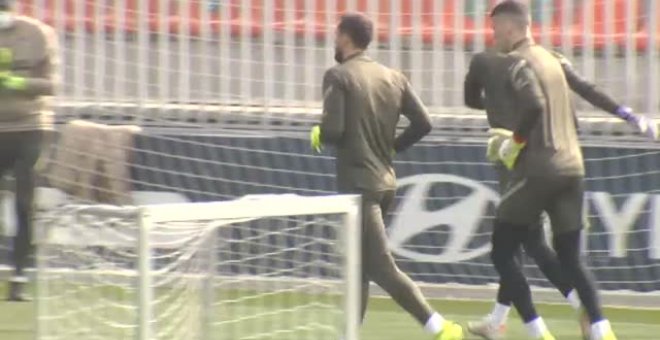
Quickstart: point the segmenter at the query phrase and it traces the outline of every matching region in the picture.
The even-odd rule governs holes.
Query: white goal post
[[[42,234],[38,236],[37,280],[37,339],[184,339],[233,339],[338,339],[357,340],[359,327],[360,247],[361,226],[360,197],[351,195],[305,196],[280,194],[249,196],[232,201],[123,207],[104,205],[69,205],[42,214],[38,220]]]

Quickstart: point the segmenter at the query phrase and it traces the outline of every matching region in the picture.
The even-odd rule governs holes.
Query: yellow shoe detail
[[[463,328],[458,324],[454,322],[449,321],[445,321],[443,326],[443,330],[436,336],[435,340],[463,340],[464,338]]]
[[[539,340],[556,340],[554,336],[548,331],[546,331]]]

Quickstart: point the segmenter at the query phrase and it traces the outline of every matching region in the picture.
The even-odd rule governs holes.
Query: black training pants
[[[538,316],[532,302],[530,289],[515,256],[521,245],[528,236],[530,224],[538,220],[544,210],[549,215],[553,231],[553,244],[561,265],[571,283],[576,289],[593,323],[603,318],[595,284],[580,258],[580,240],[582,228],[582,210],[584,190],[583,178],[578,176],[555,176],[553,177],[524,178],[512,182],[503,197],[497,212],[497,218],[493,232],[491,257],[501,279],[501,284],[507,292],[512,293],[513,302],[524,322],[529,322]]]
[[[525,232],[525,236],[521,241],[526,254],[532,258],[546,278],[565,296],[571,291],[572,287],[567,277],[563,273],[558,259],[556,254],[547,243],[543,228],[543,220],[540,218],[530,225],[528,230]],[[499,181],[499,190],[501,194],[505,193],[508,187],[511,176],[511,172],[500,163],[497,166]],[[511,305],[514,292],[509,292],[500,284],[497,294],[497,302],[504,305]],[[522,253],[519,249],[514,255],[517,261],[522,265],[524,261]]]
[[[15,276],[23,276],[25,267],[32,248],[32,231],[33,209],[35,186],[35,165],[39,157],[42,145],[43,132],[38,130],[31,131],[7,132],[0,132],[0,174],[4,175],[11,170],[15,178],[15,208],[18,225],[17,233],[13,243],[12,259]]]

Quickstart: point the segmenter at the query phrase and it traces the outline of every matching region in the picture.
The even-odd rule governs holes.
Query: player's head
[[[360,13],[349,13],[342,16],[336,30],[335,49],[335,60],[338,62],[342,62],[344,58],[358,51],[366,49],[372,41],[373,35],[373,23],[368,17]]]
[[[498,48],[505,51],[510,49],[517,41],[528,36],[531,17],[527,5],[519,1],[511,0],[507,0],[500,3],[494,7],[490,15],[492,19],[495,42]]]
[[[14,21],[14,17],[11,12],[13,8],[14,0],[0,0],[0,29],[4,29],[12,26]]]

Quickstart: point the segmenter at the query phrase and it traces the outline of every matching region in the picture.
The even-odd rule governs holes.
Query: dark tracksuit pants
[[[32,131],[0,132],[0,174],[5,175],[11,171],[15,178],[15,208],[18,225],[17,232],[13,242],[12,259],[15,276],[23,276],[32,247],[32,232],[33,206],[35,187],[35,166],[40,154],[43,132],[38,130]]]
[[[538,316],[532,302],[531,291],[521,270],[520,264],[516,263],[515,256],[520,247],[529,236],[530,230],[529,226],[539,220],[543,211],[548,212],[553,232],[553,245],[563,272],[577,291],[582,303],[592,322],[596,322],[603,319],[596,286],[590,273],[585,267],[580,255],[580,242],[582,234],[583,220],[582,212],[584,191],[584,180],[582,176],[564,176],[558,175],[549,177],[529,177],[512,179],[502,197],[492,237],[493,248],[491,254],[495,266],[501,278],[500,283],[509,294],[524,322],[532,321]]]
[[[434,311],[423,297],[421,291],[409,277],[398,268],[389,249],[385,229],[384,220],[394,200],[395,191],[391,191],[371,192],[362,192],[362,216],[363,220],[362,251],[362,270],[363,274],[362,287],[362,319],[365,315],[369,294],[369,282],[373,281],[386,291],[394,300],[398,304],[415,318],[420,324],[424,325]]]
[[[546,278],[565,296],[573,289],[567,277],[562,274],[561,267],[556,254],[547,243],[543,228],[543,221],[540,217],[535,223],[531,224],[525,234],[526,237],[522,240],[522,247],[527,255],[533,259]],[[499,191],[503,195],[508,187],[511,174],[501,163],[497,165],[497,169],[499,180]],[[510,292],[501,283],[498,288],[497,298],[497,302],[504,305],[511,305],[513,298],[514,292]],[[519,248],[515,255],[515,260],[522,264],[524,260],[522,253]]]

